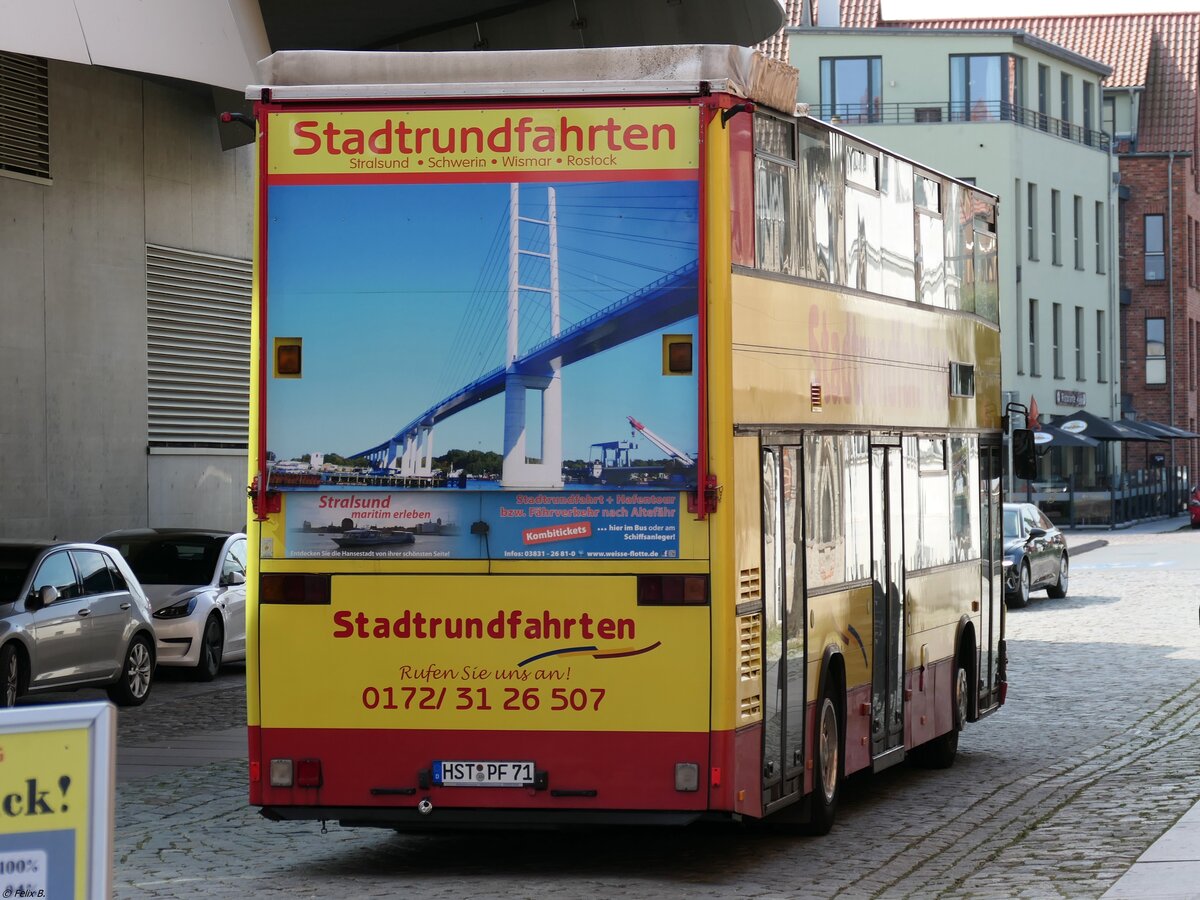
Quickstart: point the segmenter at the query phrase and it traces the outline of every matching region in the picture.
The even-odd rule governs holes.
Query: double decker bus
[[[272,820],[318,819],[405,829],[504,823],[687,823],[701,818],[784,817],[829,830],[845,775],[917,757],[936,767],[952,763],[961,729],[1002,705],[1006,689],[1000,531],[1002,423],[995,197],[797,111],[795,71],[744,47],[697,46],[493,53],[278,52],[263,62],[255,98],[258,151],[248,598],[250,801]]]

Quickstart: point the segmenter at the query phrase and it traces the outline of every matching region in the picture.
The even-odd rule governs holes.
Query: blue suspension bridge
[[[449,391],[403,425],[386,440],[352,456],[369,460],[375,470],[393,472],[405,479],[433,478],[434,432],[438,423],[497,395],[504,394],[503,470],[500,484],[506,487],[549,488],[562,486],[562,368],[695,315],[698,307],[698,265],[693,252],[689,261],[563,328],[559,279],[557,198],[555,188],[547,188],[546,218],[521,216],[519,185],[510,185],[507,245],[507,298],[504,363]],[[525,350],[518,345],[532,295],[545,297],[548,303],[534,305],[542,312],[549,311],[549,336]],[[541,448],[528,447],[528,392],[541,392]],[[528,249],[521,241],[521,222],[541,230],[545,250]],[[524,278],[530,269],[539,273],[532,279]]]

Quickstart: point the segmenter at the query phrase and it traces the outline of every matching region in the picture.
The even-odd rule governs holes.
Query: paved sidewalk
[[[1193,900],[1200,897],[1200,801],[1161,836],[1103,896],[1103,900]],[[1115,530],[1079,529],[1063,529],[1072,554],[1084,553],[1105,545],[1107,536],[1125,534],[1162,534],[1190,527],[1188,515],[1180,514],[1173,517],[1151,520]]]

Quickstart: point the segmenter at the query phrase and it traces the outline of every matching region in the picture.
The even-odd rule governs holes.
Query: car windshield
[[[1003,512],[1003,533],[1005,538],[1014,538],[1019,536],[1020,530],[1020,517],[1019,510],[1015,509],[1005,509]]]
[[[41,550],[37,547],[18,547],[0,547],[0,602],[7,603],[16,600],[32,565]]]
[[[182,536],[135,538],[105,541],[118,549],[142,584],[170,584],[193,585],[207,584],[212,580],[218,555],[223,543],[221,539],[197,535]]]

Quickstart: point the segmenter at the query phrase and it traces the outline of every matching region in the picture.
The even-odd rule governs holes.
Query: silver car
[[[221,531],[159,528],[113,531],[99,538],[98,543],[116,548],[132,569],[150,599],[157,638],[157,661],[160,666],[187,667],[201,681],[213,680],[224,662],[246,659],[245,594],[246,534]]]
[[[141,705],[150,693],[155,663],[155,640],[149,600],[125,561],[109,547],[71,542],[0,540],[0,706],[12,707],[22,694],[90,687],[105,687],[112,701],[125,706]]]

